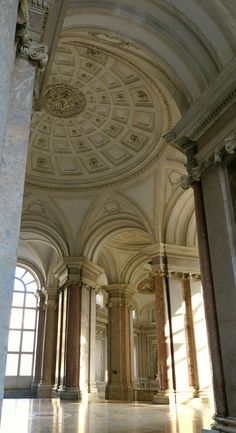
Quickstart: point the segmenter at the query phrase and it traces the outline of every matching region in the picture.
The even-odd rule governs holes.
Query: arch
[[[122,47],[127,51],[141,51],[144,58],[147,51],[149,63],[155,65],[157,73],[161,79],[165,73],[169,80],[169,87],[172,87],[172,92],[175,96],[176,89],[181,89],[183,99],[188,102],[197,98],[200,93],[232,57],[233,52],[230,40],[227,40],[227,31],[219,26],[205,10],[193,0],[186,1],[180,0],[169,0],[165,2],[155,2],[147,0],[145,4],[140,0],[135,3],[135,9],[132,0],[118,6],[116,2],[106,0],[98,3],[93,1],[76,3],[72,2],[64,22],[64,35],[79,29],[90,31],[91,39],[99,35],[111,45],[118,45],[119,39],[124,42]],[[218,17],[221,13],[220,7],[218,8]],[[142,31],[140,34],[140,21],[142,25]],[[112,35],[109,42],[109,33]],[[134,43],[134,47],[130,41]]]
[[[186,242],[190,239],[187,234],[190,221],[194,210],[194,206],[193,195],[191,189],[184,191],[179,190],[175,195],[179,198],[176,200],[172,200],[172,205],[167,214],[165,218],[165,242],[171,244],[182,245],[186,245]]]
[[[46,242],[54,248],[57,252],[60,258],[65,256],[69,256],[69,247],[66,241],[62,235],[58,231],[56,227],[50,222],[43,221],[40,219],[36,221],[32,219],[28,219],[24,218],[22,222],[21,229],[21,235],[24,233],[28,233],[35,236],[29,238],[32,240],[40,240]]]

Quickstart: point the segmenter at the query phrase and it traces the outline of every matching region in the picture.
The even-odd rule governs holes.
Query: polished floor
[[[208,429],[212,421],[211,418],[213,412],[212,408],[206,405],[202,405],[197,399],[190,405],[157,406],[152,404],[103,402],[104,401],[78,403],[66,402],[61,402],[57,399],[50,400],[46,399],[5,399],[3,403],[0,433],[11,433],[15,432],[20,433],[200,433],[202,428]]]

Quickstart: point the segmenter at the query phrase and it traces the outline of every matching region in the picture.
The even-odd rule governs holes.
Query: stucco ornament
[[[77,88],[73,86],[63,83],[53,84],[48,87],[45,92],[44,99],[44,109],[54,116],[57,117],[68,118],[76,116],[84,111],[86,106],[87,102],[85,95]]]
[[[37,65],[40,69],[44,69],[47,63],[48,57],[48,50],[46,46],[42,44],[36,43],[33,42],[29,32],[29,19],[30,21],[29,12],[29,5],[28,0],[19,0],[18,11],[16,31],[16,35],[19,39],[18,51],[18,55],[29,60]]]

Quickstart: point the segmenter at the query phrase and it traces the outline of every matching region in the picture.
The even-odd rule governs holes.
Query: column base
[[[169,391],[167,390],[163,391],[161,390],[154,394],[153,398],[153,402],[154,404],[167,405],[170,403]]]
[[[40,398],[50,398],[52,393],[52,385],[47,383],[42,383],[44,382],[40,383],[39,383],[37,387],[37,397]]]
[[[37,395],[38,388],[39,384],[38,382],[32,382],[31,385],[31,390],[33,394],[33,395]]]
[[[89,399],[97,399],[98,397],[98,392],[96,384],[95,384],[88,386],[88,395]]]
[[[80,401],[82,397],[80,389],[76,387],[65,387],[60,393],[60,398],[61,400],[65,400]]]
[[[222,432],[229,433],[236,433],[236,418],[231,417],[225,418],[215,415],[213,417],[214,422],[211,427],[213,427],[212,428],[211,432],[224,433]]]
[[[108,383],[105,390],[105,398],[108,400],[118,400],[129,401],[133,401],[133,388],[132,384],[123,385],[123,384],[112,383]]]

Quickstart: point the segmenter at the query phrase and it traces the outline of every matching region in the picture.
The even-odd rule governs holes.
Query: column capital
[[[85,257],[64,257],[60,264],[57,267],[55,271],[55,275],[59,282],[60,287],[81,283],[87,287],[96,289],[98,287],[100,278],[104,272],[103,268],[95,263],[90,261]]]
[[[49,287],[50,288],[46,288],[44,294],[45,292],[45,305],[46,309],[51,309],[49,308],[56,309],[57,309],[58,305],[58,293],[57,288],[53,288]]]
[[[108,292],[108,308],[111,308],[115,306],[132,308],[133,306],[133,297],[136,292],[135,291],[130,285],[126,284],[111,284],[113,285],[103,286],[103,289]]]
[[[44,69],[47,63],[48,59],[48,48],[43,44],[39,42],[35,42],[32,40],[32,36],[30,32],[30,9],[29,0],[19,0],[18,11],[16,30],[16,36],[19,40],[17,51],[18,56],[29,61],[39,67],[39,69]]]
[[[45,293],[41,290],[37,290],[35,293],[35,295],[37,299],[37,310],[40,311],[44,311],[45,309]]]
[[[121,283],[120,284],[116,284],[106,285],[102,286],[103,291],[104,290],[113,296],[113,295],[116,296],[120,294],[121,296],[126,295],[128,295],[133,296],[136,292],[129,284]]]

